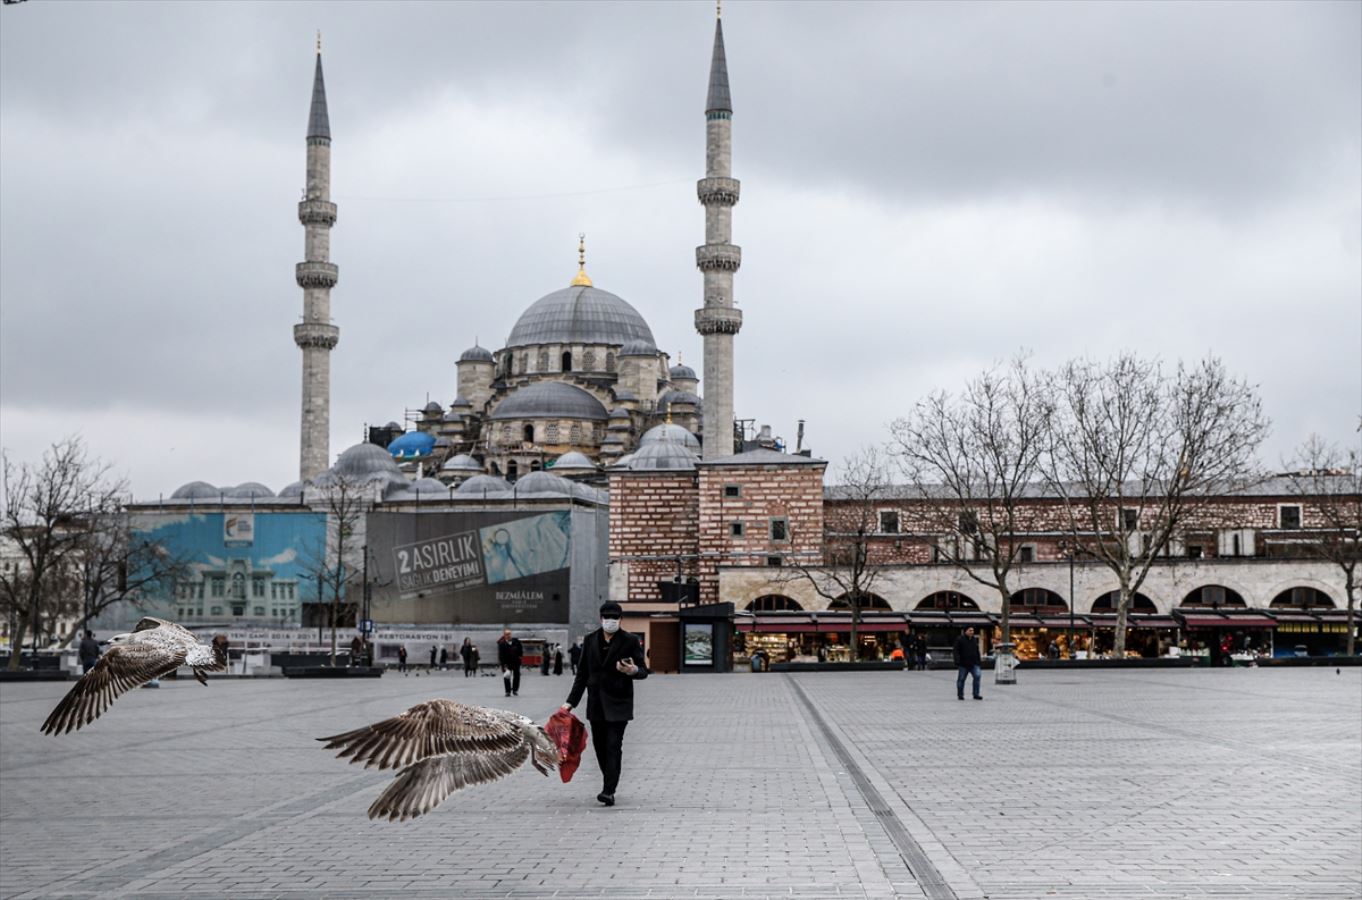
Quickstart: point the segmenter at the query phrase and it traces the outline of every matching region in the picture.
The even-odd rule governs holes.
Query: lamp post
[[[1071,661],[1075,656],[1074,648],[1075,588],[1074,558],[1076,547],[1071,544],[1068,548],[1069,576],[1069,585],[1070,589],[1069,600],[1069,607],[1070,613],[1069,620],[1068,644]]]

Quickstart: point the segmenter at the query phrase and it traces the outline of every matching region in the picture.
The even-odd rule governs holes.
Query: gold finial
[[[570,286],[592,286],[592,282],[585,272],[585,233],[579,233],[579,271],[572,281]]]
[[[666,424],[671,425],[672,423],[672,410],[670,402],[667,407]]]
[[[716,19],[721,19],[722,13],[722,0],[716,0]]]
[[[683,355],[683,351],[678,350],[678,365],[684,365]]]
[[[316,35],[316,51],[319,56],[321,53],[321,32],[318,28]]]

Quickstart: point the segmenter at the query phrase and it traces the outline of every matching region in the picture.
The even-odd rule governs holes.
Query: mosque
[[[705,242],[696,248],[696,262],[703,275],[703,304],[695,316],[696,329],[703,336],[706,399],[699,395],[701,377],[679,359],[674,366],[640,313],[624,299],[594,285],[586,270],[584,234],[579,239],[578,271],[569,284],[536,300],[515,322],[503,346],[494,350],[474,344],[457,359],[457,393],[444,405],[432,400],[417,414],[413,431],[395,421],[367,431],[367,441],[386,447],[405,472],[415,477],[432,476],[449,485],[482,473],[512,481],[543,469],[596,481],[602,468],[634,465],[638,447],[664,436],[709,459],[735,453],[733,403],[733,340],[743,320],[733,301],[733,276],[741,264],[741,250],[731,243],[731,211],[739,196],[740,183],[731,176],[731,102],[721,19],[717,19],[706,106],[707,166],[696,193],[705,210]],[[329,234],[338,212],[330,197],[330,125],[319,44],[307,135],[307,183],[298,216],[306,231],[306,259],[297,265],[296,280],[304,292],[304,316],[293,337],[303,356],[300,458],[300,483],[313,482],[329,465],[330,353],[339,343],[339,329],[330,319],[330,292],[338,280],[338,267],[329,260]]]

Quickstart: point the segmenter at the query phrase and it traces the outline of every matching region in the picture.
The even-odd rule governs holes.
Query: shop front
[[[750,668],[754,654],[759,660],[758,668],[785,662],[850,662],[852,658],[852,618],[850,614],[834,612],[792,612],[763,614],[737,618],[737,633],[733,650],[735,667]],[[906,646],[911,630],[902,613],[865,613],[855,629],[858,660],[887,660],[896,646]]]
[[[1009,616],[1009,635],[1014,647],[1013,653],[1018,660],[1058,659],[1075,658],[1074,653],[1086,652],[1091,640],[1089,616],[1080,615],[1034,615],[1014,613]],[[1002,641],[1001,618],[992,629],[993,642],[998,643]]]
[[[1230,612],[1215,609],[1179,608],[1172,614],[1182,630],[1181,653],[1204,658],[1213,666],[1230,665],[1236,659],[1247,660],[1256,657],[1271,657],[1274,653],[1274,635],[1278,623],[1272,616],[1258,610],[1247,609]]]
[[[1179,622],[1171,616],[1155,614],[1131,613],[1127,615],[1127,626],[1124,658],[1156,658],[1177,655],[1181,655]],[[1089,617],[1092,623],[1089,644],[1078,652],[1086,651],[1089,658],[1111,658],[1114,652],[1117,617],[1114,613],[1100,614],[1094,613]]]
[[[1274,656],[1280,657],[1301,656],[1332,656],[1346,654],[1348,628],[1346,610],[1333,610],[1314,612],[1273,610],[1272,615],[1276,620]]]

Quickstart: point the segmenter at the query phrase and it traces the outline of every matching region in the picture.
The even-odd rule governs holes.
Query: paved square
[[[985,686],[985,702],[955,700],[952,672],[655,676],[638,686],[638,718],[626,734],[624,775],[616,808],[595,804],[599,776],[590,752],[570,785],[527,769],[497,783],[457,793],[427,817],[403,824],[369,822],[364,811],[391,775],[345,765],[312,739],[390,716],[432,695],[517,709],[542,722],[566,695],[570,679],[526,674],[520,698],[504,699],[499,679],[443,674],[346,682],[218,679],[205,688],[186,680],[132,693],[78,734],[44,737],[37,727],[68,684],[0,685],[0,897],[340,896],[818,898],[1362,897],[1362,668],[1281,670],[1022,671],[1017,687]]]

